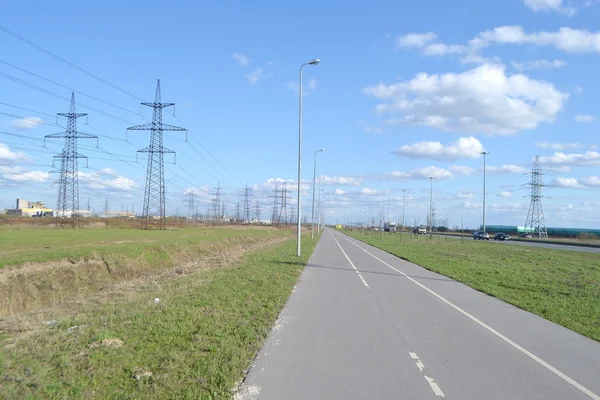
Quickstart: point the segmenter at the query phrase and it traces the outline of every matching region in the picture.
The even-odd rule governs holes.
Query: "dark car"
[[[510,240],[510,236],[504,233],[500,232],[500,233],[495,234],[493,238],[495,240],[499,240],[503,241],[506,240]]]
[[[519,238],[532,238],[532,234],[530,233],[525,233],[523,232],[519,234]]]

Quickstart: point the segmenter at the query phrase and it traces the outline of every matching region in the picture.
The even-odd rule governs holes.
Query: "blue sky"
[[[111,209],[141,209],[145,170],[144,158],[136,159],[135,151],[148,145],[149,132],[131,132],[125,142],[126,127],[150,120],[150,110],[140,111],[139,101],[153,101],[156,79],[161,79],[163,100],[176,103],[176,117],[165,112],[164,121],[189,128],[188,143],[182,133],[165,133],[165,146],[177,151],[177,164],[167,164],[167,212],[186,215],[185,192],[195,192],[203,213],[218,182],[225,190],[228,210],[234,210],[243,186],[248,182],[267,217],[274,183],[287,182],[290,189],[296,188],[298,67],[317,56],[322,64],[304,68],[304,213],[310,213],[310,186],[314,150],[327,149],[318,159],[328,222],[363,221],[376,213],[377,201],[386,214],[389,196],[391,218],[401,220],[404,189],[406,190],[406,223],[425,222],[429,206],[429,176],[435,176],[433,194],[437,215],[453,225],[477,226],[481,221],[483,149],[487,151],[487,223],[524,225],[529,204],[527,182],[533,158],[539,154],[546,177],[544,208],[547,226],[598,228],[600,224],[597,195],[600,184],[600,141],[597,134],[598,70],[600,32],[594,31],[600,12],[598,0],[423,1],[416,3],[377,1],[351,8],[348,3],[307,1],[291,4],[272,1],[172,2],[109,1],[94,3],[57,0],[50,8],[41,0],[26,0],[4,4],[0,25],[106,81],[97,80],[0,30],[0,207],[12,207],[17,197],[55,204],[57,186],[52,184],[52,156],[61,150],[61,140],[43,141],[44,135],[61,131],[54,114],[68,111],[69,89],[75,89],[79,112],[89,113],[79,130],[100,136],[98,149],[93,140],[81,140],[80,152],[90,157],[81,163],[80,206],[102,210],[108,197]],[[57,97],[18,82],[14,79],[52,92]],[[26,72],[33,73],[62,85],[58,86]]]

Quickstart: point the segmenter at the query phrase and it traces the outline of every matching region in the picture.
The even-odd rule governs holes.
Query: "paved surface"
[[[493,242],[505,245],[514,245],[534,247],[561,250],[566,250],[582,252],[595,253],[600,253],[600,248],[596,247],[575,246],[571,245],[553,244],[534,242],[520,241],[495,241],[492,239],[492,235],[491,235],[489,242]],[[451,235],[445,235],[442,234],[433,236],[439,236],[446,237],[446,236],[450,239],[461,239],[461,236]],[[464,240],[474,240],[471,235],[465,235]]]
[[[301,278],[235,399],[434,399],[444,397],[451,399],[600,399],[600,344],[555,324],[476,291],[441,275],[435,274],[328,228],[324,233]]]

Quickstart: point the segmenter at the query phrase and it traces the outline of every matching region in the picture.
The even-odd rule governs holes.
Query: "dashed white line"
[[[363,277],[355,266],[351,260],[345,252],[342,247],[331,232],[330,233],[331,235],[334,240],[337,244],[344,255],[354,269],[357,273],[364,285],[369,289],[369,286]]]
[[[421,372],[423,371],[425,367],[423,363],[421,361],[416,354],[416,353],[411,352],[409,353],[412,359],[415,360],[415,363],[417,367]]]
[[[442,391],[434,380],[434,379],[425,375],[424,376],[424,377],[427,382],[432,390],[436,396],[441,397],[445,397],[445,396]]]
[[[401,271],[393,267],[354,242],[343,235],[342,237],[363,251],[393,270],[399,273],[412,282],[419,286],[445,303],[470,319],[519,351],[527,356],[559,377],[594,400],[600,400],[600,396],[596,394],[560,371],[540,358],[489,326],[483,322],[430,289]]]

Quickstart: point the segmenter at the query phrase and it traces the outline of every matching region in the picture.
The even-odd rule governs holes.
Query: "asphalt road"
[[[493,235],[490,234],[490,238],[489,242],[502,243],[500,244],[525,246],[543,248],[553,249],[560,250],[566,250],[582,252],[596,253],[600,253],[600,248],[596,247],[589,247],[568,245],[556,244],[552,244],[536,242],[520,241],[493,241]],[[456,235],[452,235],[434,234],[434,236],[448,237],[450,239],[461,239],[461,237]],[[472,235],[465,235],[464,240],[474,240]]]
[[[451,399],[600,399],[600,344],[562,327],[474,290],[462,284],[412,264],[327,228],[270,335],[235,397],[239,400],[262,399],[433,399],[443,397]]]

